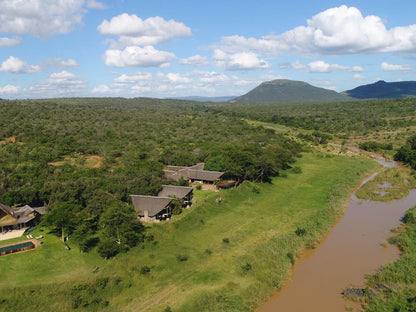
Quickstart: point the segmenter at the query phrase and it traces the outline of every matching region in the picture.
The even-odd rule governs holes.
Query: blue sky
[[[261,0],[253,1],[229,0],[225,1],[145,0],[0,0],[0,98],[39,98],[85,96],[157,97],[208,96],[228,96],[244,94],[262,82],[280,78],[305,81],[315,86],[342,91],[379,80],[391,81],[416,80],[416,0],[345,1],[327,0],[316,2],[300,0],[284,1]]]

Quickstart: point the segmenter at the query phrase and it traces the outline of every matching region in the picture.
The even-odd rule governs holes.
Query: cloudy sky
[[[416,0],[388,0],[347,1],[327,0],[316,1],[298,0],[285,1],[275,0],[238,1],[140,0],[0,0],[0,98],[42,98],[75,96],[168,97],[195,96],[228,96],[244,94],[262,82],[281,78],[305,81],[316,86],[342,91],[382,79],[386,81],[416,80]]]

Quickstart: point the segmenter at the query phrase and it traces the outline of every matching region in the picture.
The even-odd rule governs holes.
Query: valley
[[[80,99],[1,101],[2,116],[8,116],[8,122],[0,124],[3,138],[16,138],[1,145],[2,203],[46,204],[48,212],[69,209],[68,222],[63,226],[46,217],[33,231],[32,236],[44,236],[42,246],[30,252],[0,258],[1,290],[0,300],[3,311],[40,309],[54,311],[92,310],[159,311],[253,311],[286,283],[299,255],[306,249],[314,249],[343,214],[349,195],[361,180],[379,167],[366,153],[350,152],[346,146],[355,145],[368,135],[380,143],[391,142],[397,150],[413,132],[411,123],[389,123],[387,127],[383,120],[412,120],[410,113],[415,104],[411,99],[323,104],[255,104],[251,106],[238,104],[147,99]],[[223,170],[230,179],[246,175],[246,181],[236,188],[217,191],[194,190],[194,204],[171,219],[157,224],[145,224],[135,230],[134,242],[126,241],[116,254],[105,259],[101,257],[100,244],[112,235],[113,222],[105,216],[130,209],[129,194],[155,194],[164,181],[161,170],[167,165],[191,165],[203,160],[211,170]],[[325,122],[335,117],[328,109],[332,105],[341,112],[340,106],[344,105],[345,112],[337,115],[340,121],[351,126],[354,131]],[[36,116],[30,128],[19,126],[22,106]],[[372,125],[363,124],[366,114],[378,114]],[[66,242],[70,250],[61,242],[61,227],[69,238]],[[394,150],[380,151],[391,159]],[[108,230],[99,230],[105,224],[111,224]],[[262,159],[257,165],[252,156]],[[259,175],[256,169],[268,170]],[[270,120],[274,115],[279,116],[277,120]],[[101,126],[104,122],[106,126],[104,133]],[[100,157],[90,161],[94,154]],[[359,108],[359,114],[351,113]],[[400,140],[389,140],[394,136]]]

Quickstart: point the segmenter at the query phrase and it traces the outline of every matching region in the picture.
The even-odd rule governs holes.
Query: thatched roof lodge
[[[28,226],[31,222],[33,220],[39,215],[45,215],[45,208],[41,207],[33,208],[27,205],[20,207],[12,208],[4,204],[0,203],[0,228],[2,233],[6,229],[15,229],[24,227]]]
[[[191,187],[180,186],[168,185],[162,185],[162,189],[158,194],[159,197],[173,197],[181,199],[183,199],[183,206],[186,207],[190,206],[192,204],[193,188]]]
[[[176,197],[182,199],[184,199],[188,197],[192,194],[194,188],[190,187],[182,186],[166,185],[162,185],[162,189],[158,194],[159,197]]]
[[[213,184],[217,180],[219,180],[224,173],[217,171],[212,171],[204,170],[204,163],[200,163],[193,166],[188,167],[174,166],[167,166],[165,170],[164,169],[166,179],[172,180],[174,181],[178,181],[182,178],[191,182],[200,182],[208,184]]]
[[[131,195],[132,201],[134,208],[138,214],[140,220],[146,222],[157,222],[171,217],[170,208],[170,204],[174,197],[145,196],[147,195]]]
[[[138,216],[141,221],[148,222],[158,222],[167,219],[171,217],[170,204],[174,198],[184,199],[184,206],[187,206],[191,204],[191,202],[193,191],[192,187],[177,186],[169,185],[163,185],[161,190],[158,194],[158,196],[136,195],[131,195],[132,201],[134,208],[138,213]]]

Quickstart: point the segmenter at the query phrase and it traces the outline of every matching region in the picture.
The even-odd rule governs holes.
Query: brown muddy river
[[[390,230],[400,225],[400,220],[408,209],[416,204],[416,191],[412,190],[407,198],[386,203],[357,199],[353,193],[351,197],[343,218],[334,227],[319,247],[315,250],[307,251],[296,264],[291,281],[283,289],[257,312],[273,312],[277,311],[286,312],[341,312],[350,307],[350,311],[360,311],[359,306],[342,298],[341,291],[349,286],[364,288],[365,282],[364,274],[374,274],[382,265],[395,260],[399,257],[399,250],[394,246],[383,247],[383,243],[391,236]]]

